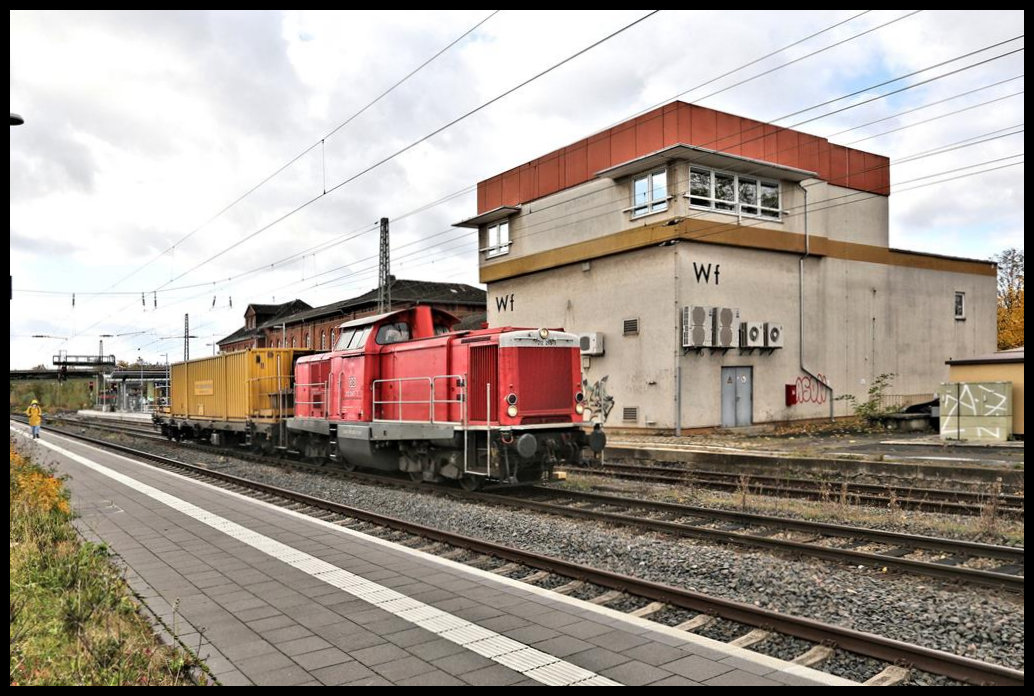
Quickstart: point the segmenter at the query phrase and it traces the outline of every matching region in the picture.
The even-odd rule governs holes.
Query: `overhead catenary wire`
[[[453,195],[460,195],[464,192],[459,192],[456,194],[450,194]],[[296,257],[303,252],[299,252],[300,253],[294,256]],[[464,191],[469,192],[469,188]],[[433,204],[428,204],[428,206],[433,206]],[[128,293],[131,294],[135,294],[134,290],[133,293]],[[190,287],[188,286],[183,286],[186,287]],[[422,209],[426,209],[426,206],[425,208]]]
[[[983,48],[968,52],[954,58],[939,62],[931,66],[910,72],[904,75],[892,78],[834,98],[823,102],[818,105],[801,109],[777,118],[772,121],[773,124],[793,116],[801,114],[823,105],[829,105],[857,95],[869,92],[874,89],[892,84],[906,78],[915,76],[923,73],[978,54],[991,49],[1004,45],[1022,38],[1022,34],[1010,39],[992,44]],[[880,99],[883,99],[895,94],[911,89],[928,84],[934,81],[942,79],[1007,56],[1024,50],[1021,48],[979,62],[961,67],[947,73],[933,77],[923,81],[897,89],[890,92],[872,97],[864,101],[853,103],[840,109],[807,119],[785,127],[793,128],[808,122],[820,119],[836,113],[841,113],[848,110],[853,109]],[[196,268],[221,255],[240,243],[265,231],[319,199],[321,196],[316,196],[295,209],[286,213],[275,220],[261,227],[257,230],[253,232],[247,237],[205,261],[195,266]],[[474,187],[468,187],[452,194],[449,194],[433,202],[424,205],[414,210],[395,218],[396,220],[409,216],[445,201],[450,200],[469,191]],[[238,276],[248,275],[297,258],[310,252],[306,251],[293,254],[290,257],[257,267]],[[210,280],[188,285],[177,286],[173,289],[201,287],[208,287],[224,279],[217,280]],[[740,144],[753,142],[766,136],[763,133],[745,140]],[[701,143],[698,145],[706,147],[709,144],[715,144],[720,140],[716,138],[712,143]],[[468,113],[468,115],[481,108],[488,105],[491,102],[487,102],[476,109]],[[414,147],[420,140],[407,146],[403,150]],[[955,111],[948,114],[942,115],[936,118],[941,118],[959,112]],[[521,85],[510,89],[504,95],[518,89]],[[140,291],[127,291],[127,294],[134,295]],[[342,186],[347,182],[347,180],[338,184],[335,188]],[[176,277],[178,278],[190,272],[189,270]],[[466,116],[462,116],[451,123],[455,123]],[[448,126],[447,124],[435,132],[439,132]],[[971,90],[963,94],[968,94],[979,90]],[[79,293],[84,294],[94,295],[102,293]],[[917,109],[909,109],[906,113],[914,111]],[[312,250],[320,247],[323,245],[316,245]],[[167,283],[160,288],[164,290],[168,283]],[[589,48],[581,50],[583,54]],[[962,111],[974,107],[965,107]],[[521,84],[526,84],[531,81],[528,80]],[[597,44],[607,39],[601,39]],[[432,134],[424,138],[431,137]],[[558,63],[554,68],[560,65]],[[64,294],[68,294],[67,290]],[[538,76],[541,76],[545,71]],[[498,100],[502,95],[495,100]]]
[[[221,209],[200,225],[193,229],[155,257],[111,285],[109,289],[115,287],[153,263],[223,215],[317,147],[325,144],[326,139],[331,137],[339,131],[397,89],[425,68],[482,26],[501,11],[495,10],[478,22],[403,77],[395,82],[373,99],[328,132]]]

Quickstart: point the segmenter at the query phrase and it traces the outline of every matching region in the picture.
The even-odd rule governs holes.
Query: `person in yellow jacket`
[[[33,439],[39,439],[40,428],[42,419],[42,410],[37,400],[33,399],[26,411],[32,432]]]

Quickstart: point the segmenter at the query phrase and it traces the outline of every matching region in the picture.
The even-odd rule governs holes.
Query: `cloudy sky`
[[[476,213],[473,186],[479,181],[676,98],[808,132],[892,158],[891,246],[980,259],[1023,244],[1023,25],[1023,12],[870,11],[784,12],[660,11],[494,102],[497,97],[641,18],[646,12],[531,12],[486,10],[439,12],[11,12],[11,109],[26,119],[11,135],[11,367],[32,367],[58,352],[92,354],[105,333],[105,351],[132,362],[182,358],[183,314],[190,314],[193,356],[211,353],[213,343],[240,326],[247,303],[302,299],[316,307],[376,287],[377,219],[392,219],[392,271],[399,277],[477,283],[476,243],[473,233],[450,225]]]

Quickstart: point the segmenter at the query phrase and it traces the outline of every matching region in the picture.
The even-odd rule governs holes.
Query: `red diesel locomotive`
[[[342,323],[335,351],[296,358],[292,386],[286,390],[291,405],[277,409],[274,418],[250,419],[246,427],[175,413],[161,415],[162,430],[171,436],[205,437],[225,441],[219,434],[232,430],[238,444],[291,449],[312,460],[333,462],[344,467],[407,472],[414,480],[433,481],[452,479],[473,490],[488,480],[513,483],[537,481],[562,462],[578,463],[586,446],[599,453],[606,441],[598,426],[586,434],[578,336],[548,329],[500,328],[452,332],[456,317],[425,305]],[[172,393],[189,393],[191,384],[178,384],[174,369]],[[275,396],[283,407],[286,391],[280,388]]]

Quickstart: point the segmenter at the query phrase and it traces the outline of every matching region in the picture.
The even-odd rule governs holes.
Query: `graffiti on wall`
[[[986,422],[978,424],[962,420],[966,418],[992,418],[1011,417],[1008,394],[1002,388],[994,389],[979,383],[959,383],[956,389],[948,388],[941,395],[941,434],[965,439],[981,439],[1003,440],[1007,434],[1005,429]]]
[[[591,384],[583,376],[583,392],[585,396],[586,407],[590,409],[592,414],[591,422],[605,423],[614,405],[614,398],[608,394],[606,386],[609,374]]]
[[[817,373],[819,380],[807,375],[799,376],[796,381],[797,403],[806,403],[823,404],[827,402],[829,391],[823,382],[826,382],[826,376],[821,373]]]

